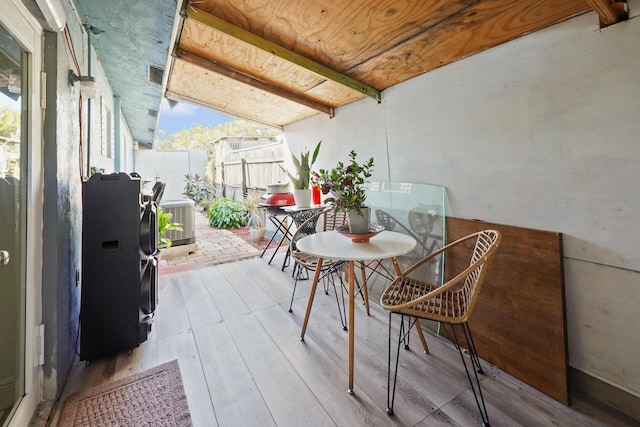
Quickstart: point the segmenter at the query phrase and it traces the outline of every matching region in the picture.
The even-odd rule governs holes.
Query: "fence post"
[[[247,163],[245,158],[241,159],[242,180],[242,191],[243,197],[247,197],[247,176],[246,171],[247,167]]]
[[[225,165],[224,161],[222,162],[221,163],[221,170],[222,190],[222,197],[225,198],[226,196],[226,191],[225,172]]]

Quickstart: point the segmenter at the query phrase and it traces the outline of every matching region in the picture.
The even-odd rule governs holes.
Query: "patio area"
[[[231,231],[209,227],[207,215],[203,212],[195,212],[195,232],[197,249],[193,250],[186,247],[177,246],[170,249],[174,254],[162,257],[160,263],[160,271],[161,275],[229,262],[252,258],[260,256],[261,251],[239,236]]]
[[[266,258],[257,258],[261,252],[231,233],[199,228],[197,252],[169,262],[163,260],[159,282],[159,304],[150,338],[131,353],[87,363],[76,361],[68,378],[66,386],[49,419],[33,425],[55,426],[64,401],[71,393],[142,371],[174,359],[179,363],[194,426],[277,426],[324,425],[351,426],[391,425],[414,426],[479,426],[479,416],[456,350],[447,339],[427,335],[431,354],[424,355],[415,334],[411,351],[402,351],[394,417],[386,416],[388,314],[376,303],[371,304],[371,316],[366,315],[363,304],[356,304],[355,335],[355,395],[347,394],[347,332],[342,330],[334,295],[318,291],[304,343],[298,339],[309,293],[309,280],[298,286],[293,313],[287,312],[293,285],[290,267],[281,272],[284,251],[280,251],[269,266]],[[574,395],[572,407],[566,407],[484,361],[482,384],[492,426],[626,426],[632,423]]]

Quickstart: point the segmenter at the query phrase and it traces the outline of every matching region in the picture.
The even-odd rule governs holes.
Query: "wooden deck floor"
[[[356,306],[355,395],[347,394],[347,334],[341,327],[334,295],[318,291],[305,341],[301,343],[299,336],[308,294],[309,282],[301,282],[292,314],[287,311],[293,283],[289,268],[282,273],[277,259],[269,266],[264,258],[248,260],[160,276],[160,292],[155,324],[150,339],[131,353],[90,363],[76,362],[61,398],[55,407],[49,425],[55,426],[64,400],[70,393],[138,372],[174,359],[179,361],[194,426],[375,426],[466,426],[479,425],[479,417],[457,352],[447,340],[427,335],[431,354],[423,354],[416,335],[412,351],[402,351],[399,384],[393,417],[386,416],[387,313],[376,304],[371,304],[371,315],[367,316],[361,303]],[[570,408],[560,404],[485,362],[482,384],[492,426],[598,426],[627,424],[582,403]]]

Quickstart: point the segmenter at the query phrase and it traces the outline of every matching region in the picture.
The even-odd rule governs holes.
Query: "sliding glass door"
[[[27,425],[39,400],[38,369],[34,354],[34,338],[39,310],[40,273],[33,271],[41,268],[41,256],[36,254],[29,247],[37,231],[37,221],[31,211],[42,210],[33,203],[42,199],[37,195],[41,190],[41,186],[37,184],[42,172],[32,173],[33,167],[41,168],[41,161],[34,158],[34,154],[40,152],[41,143],[33,138],[39,128],[40,115],[33,103],[39,93],[34,77],[38,75],[39,62],[34,60],[40,44],[38,31],[22,6],[11,1],[0,10],[0,350],[0,425]]]

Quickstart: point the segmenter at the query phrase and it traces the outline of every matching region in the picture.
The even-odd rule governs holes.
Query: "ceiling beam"
[[[177,49],[175,53],[176,57],[199,67],[251,86],[260,90],[265,91],[308,107],[326,114],[333,118],[334,116],[334,108],[317,102],[307,98],[259,80],[217,63],[210,61],[195,54],[185,51],[181,49]]]
[[[381,92],[376,89],[355,80],[337,71],[323,65],[283,47],[208,13],[191,6],[186,7],[187,17],[203,24],[272,54],[280,58],[304,68],[329,80],[336,82],[381,102]]]
[[[600,26],[605,27],[628,19],[628,10],[626,0],[622,1],[612,0],[586,0],[590,7],[594,9],[598,14],[600,19]]]

